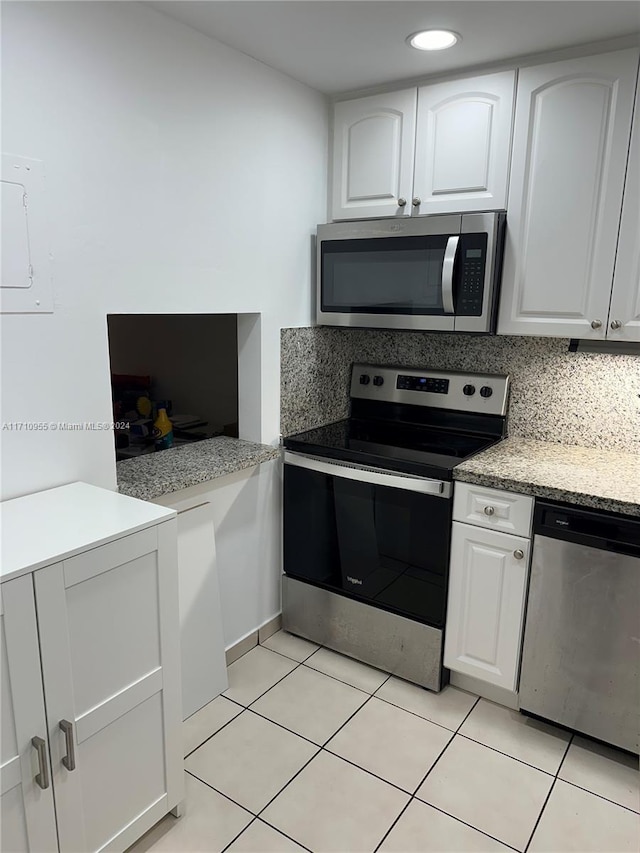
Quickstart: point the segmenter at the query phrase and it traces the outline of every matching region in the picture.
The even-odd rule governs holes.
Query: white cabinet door
[[[444,665],[452,670],[469,675],[511,691],[516,689],[524,613],[526,582],[529,559],[530,540],[454,521],[453,527],[450,566],[448,606],[445,639]]]
[[[611,291],[639,54],[635,49],[521,69],[518,80],[503,279],[498,331],[502,334],[522,334],[564,336],[579,338],[604,338]]]
[[[180,613],[180,630],[183,718],[187,718],[228,688],[216,553],[213,514],[213,508],[209,502],[178,512],[178,557]]]
[[[170,520],[34,572],[55,799],[61,851],[124,850],[182,799],[182,752],[179,686],[178,592],[176,562],[176,520]]]
[[[422,214],[501,209],[506,208],[515,79],[515,70],[421,87],[418,93],[418,103],[414,182],[414,213]]]
[[[1,730],[0,753],[0,849],[9,853],[32,851],[51,853],[57,849],[57,842],[44,702],[41,675],[37,628],[31,574],[0,585],[0,724]],[[34,738],[41,738],[41,754],[33,743]]]
[[[608,340],[640,342],[640,88],[639,88],[634,112],[635,116],[624,195],[624,199],[614,279],[607,334]]]
[[[334,108],[332,204],[332,218],[336,220],[410,215],[413,172],[417,89],[412,89],[337,103]]]

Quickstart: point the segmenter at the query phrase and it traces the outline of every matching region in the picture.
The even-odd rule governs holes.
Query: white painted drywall
[[[5,3],[2,24],[2,150],[44,161],[53,263],[55,311],[50,315],[2,316],[1,421],[75,422],[111,420],[106,313],[249,313],[262,315],[239,319],[239,348],[250,360],[240,366],[240,433],[272,444],[279,433],[279,328],[308,324],[311,317],[311,237],[326,211],[327,106],[324,97],[285,76],[142,5],[131,3]],[[113,489],[116,483],[112,437],[108,431],[5,430],[1,434],[3,500],[78,479]]]
[[[275,616],[280,612],[281,538],[280,509],[281,504],[282,468],[280,460],[276,459],[158,499],[154,502],[180,511],[205,503],[211,506],[215,535],[215,552],[210,555],[217,571],[222,607],[224,646],[228,648]]]

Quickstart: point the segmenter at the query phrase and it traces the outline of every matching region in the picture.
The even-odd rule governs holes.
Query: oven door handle
[[[357,465],[349,463],[343,464],[328,461],[311,456],[285,451],[283,460],[286,464],[333,476],[365,483],[399,489],[447,498],[451,497],[452,486],[450,482],[442,481],[405,474],[390,473],[383,469]]]
[[[442,297],[443,309],[445,314],[454,314],[455,310],[453,296],[453,277],[455,258],[460,237],[459,234],[448,238],[443,261],[442,270]]]

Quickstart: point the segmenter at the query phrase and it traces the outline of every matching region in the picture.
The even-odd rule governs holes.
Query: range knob
[[[367,374],[361,374],[359,380],[360,384],[363,385],[368,385],[370,382],[370,376]]]
[[[375,377],[374,375],[373,382],[374,386],[382,386],[384,382],[384,378],[380,375],[376,375]]]
[[[476,389],[474,385],[470,384],[466,384],[463,388],[463,394],[466,396],[471,396],[475,394]]]
[[[493,389],[489,386],[483,386],[480,390],[480,394],[483,398],[487,398],[491,397],[493,393]]]

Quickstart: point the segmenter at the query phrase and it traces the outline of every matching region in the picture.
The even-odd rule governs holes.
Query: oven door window
[[[349,480],[292,466],[285,465],[284,506],[284,567],[287,574],[329,589],[368,601],[377,606],[437,627],[444,626],[450,537],[451,501],[443,498]]]
[[[321,245],[322,307],[323,312],[414,315],[444,315],[442,286],[443,266],[448,236],[431,236],[378,238],[323,241]]]

